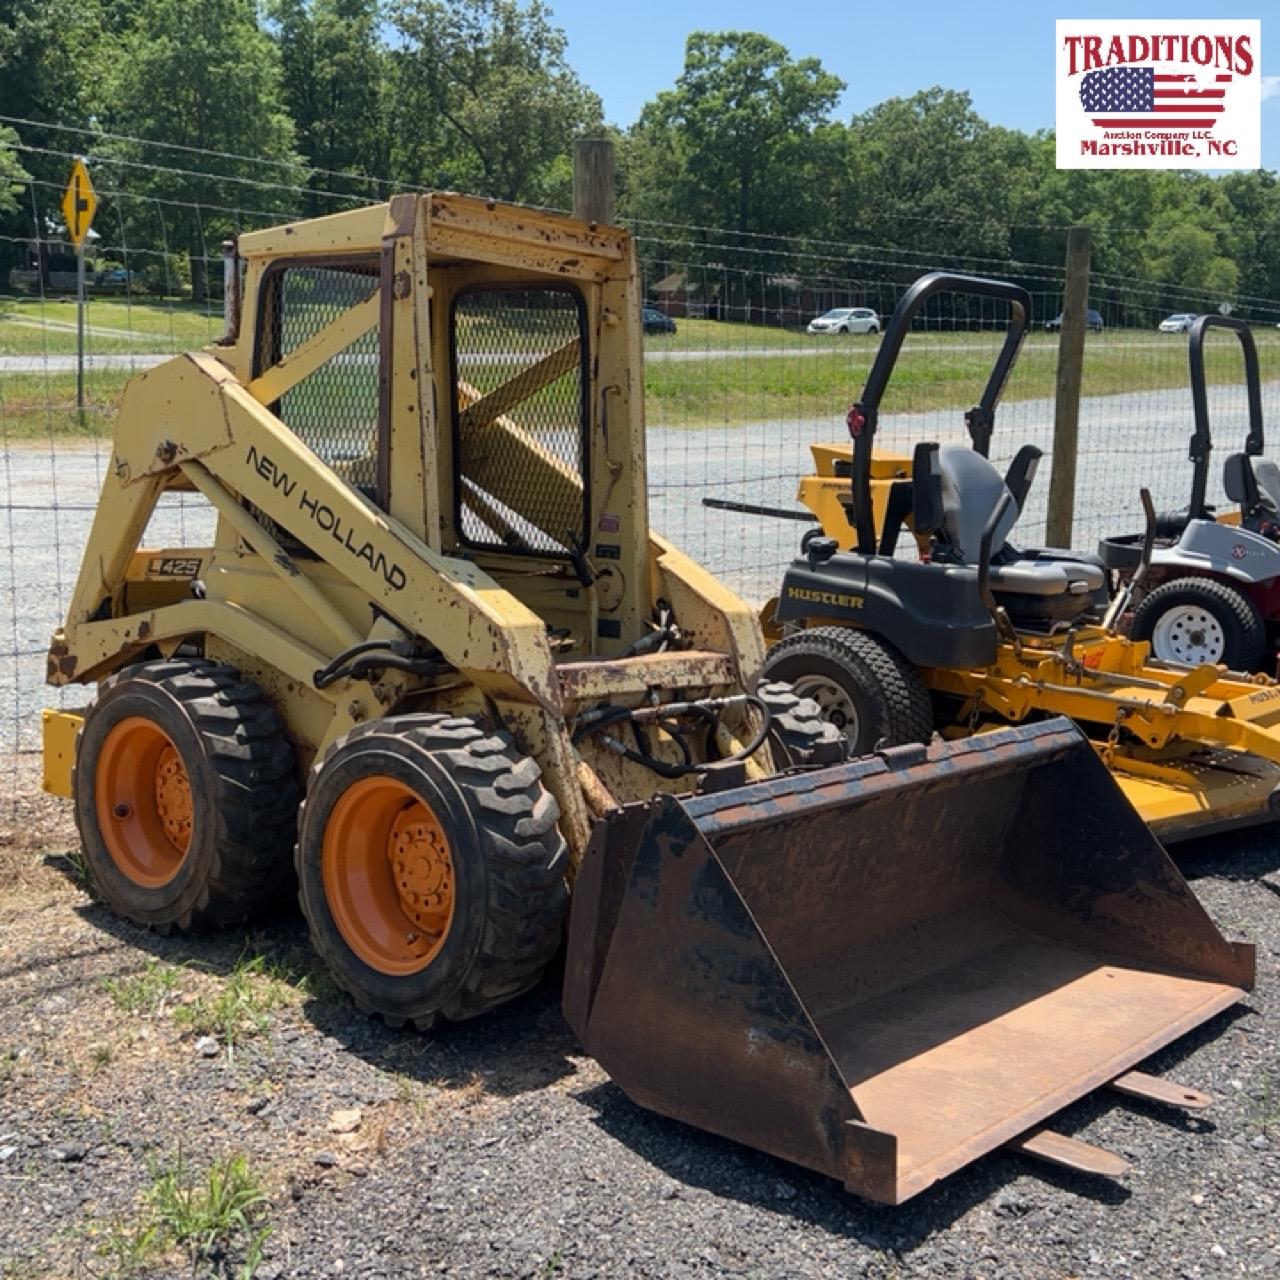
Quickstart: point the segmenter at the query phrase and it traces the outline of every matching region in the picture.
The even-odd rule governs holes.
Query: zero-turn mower
[[[110,462],[68,616],[49,647],[49,680],[97,686],[85,715],[46,715],[46,786],[71,798],[95,886],[116,911],[159,930],[235,920],[286,891],[291,858],[312,940],[342,988],[393,1025],[472,1017],[531,988],[558,950],[569,905],[564,1008],[583,1044],[638,1103],[832,1175],[859,1194],[895,1203],[1004,1143],[1061,1163],[1114,1173],[1116,1158],[1042,1128],[1061,1106],[1100,1085],[1191,1106],[1203,1099],[1130,1069],[1147,1055],[1241,998],[1253,981],[1252,948],[1224,940],[1076,729],[1062,719],[846,762],[843,739],[785,684],[759,682],[764,646],[754,612],[647,526],[639,274],[627,232],[468,197],[437,193],[244,235],[228,254],[229,331],[222,343],[135,376],[123,395]],[[156,504],[172,493],[201,497],[218,517],[209,546],[140,547]]]
[[[1280,639],[1280,466],[1265,457],[1260,371],[1255,339],[1247,324],[1233,317],[1205,314],[1192,323],[1188,347],[1194,423],[1189,450],[1192,472],[1191,496],[1186,508],[1157,515],[1156,536],[1140,589],[1134,593],[1129,635],[1149,642],[1155,658],[1190,663],[1219,662],[1236,671],[1276,673],[1276,652]],[[1243,350],[1248,410],[1248,430],[1242,451],[1226,457],[1223,474],[1224,489],[1235,510],[1218,513],[1207,503],[1207,483],[1212,449],[1204,352],[1206,334],[1217,326],[1236,335]],[[1103,564],[1124,582],[1132,577],[1142,560],[1143,533],[1104,539],[1098,547]]]
[[[1002,476],[987,458],[997,405],[1025,332],[1031,301],[1025,290],[1003,282],[937,273],[921,278],[903,297],[882,342],[861,399],[848,412],[853,446],[814,446],[821,474],[802,479],[799,497],[824,525],[804,535],[802,555],[787,571],[780,596],[764,608],[765,630],[777,641],[764,664],[769,678],[789,680],[847,734],[854,754],[887,743],[927,742],[935,728],[950,739],[997,725],[1026,723],[1048,715],[1067,715],[1079,724],[1138,811],[1164,842],[1276,818],[1280,780],[1280,686],[1264,679],[1232,674],[1220,666],[1153,660],[1149,644],[1119,635],[1113,624],[1145,577],[1141,569],[1110,604],[1100,557],[1046,548],[1019,550],[1010,540],[1035,475],[1040,450],[1025,445]],[[911,459],[874,456],[879,406],[913,318],[928,299],[943,291],[969,292],[1007,301],[1010,325],[980,403],[965,415],[972,445],[921,443]],[[895,554],[904,526],[916,540],[919,562]]]

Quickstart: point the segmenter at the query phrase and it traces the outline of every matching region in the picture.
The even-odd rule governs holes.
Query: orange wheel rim
[[[455,882],[450,842],[432,808],[406,784],[379,774],[353,783],[338,799],[330,814],[322,844],[322,871],[326,899],[335,922],[345,941],[363,962],[379,972],[398,977],[422,971],[433,961],[445,940],[454,914]]]
[[[95,776],[97,825],[112,860],[120,872],[136,884],[157,888],[173,879],[190,849],[194,813],[190,782],[184,762],[172,740],[154,721],[136,715],[122,720],[110,729],[99,752]]]

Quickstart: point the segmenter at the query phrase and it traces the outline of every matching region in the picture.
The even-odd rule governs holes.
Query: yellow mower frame
[[[932,694],[942,736],[952,738],[1000,725],[1024,723],[1048,715],[1065,715],[1081,726],[1127,796],[1155,833],[1166,842],[1275,819],[1280,811],[1280,685],[1266,677],[1243,675],[1208,665],[1192,669],[1153,660],[1149,645],[1092,623],[1049,634],[1015,630],[1004,619],[993,663],[979,668],[921,666],[917,673]],[[811,446],[815,471],[799,480],[797,498],[843,551],[859,547],[853,446],[830,442]],[[873,453],[868,461],[867,492],[873,540],[881,541],[893,488],[910,482],[914,459],[900,454]],[[986,455],[996,400],[1017,350],[1017,341],[1006,352],[1004,375],[995,377],[983,404],[967,417],[973,447]],[[803,626],[859,627],[859,612],[827,610],[816,602]],[[776,623],[776,598],[761,611],[766,637],[774,643],[796,628]],[[916,537],[917,549],[927,554],[929,539]],[[903,525],[913,537],[909,515]]]

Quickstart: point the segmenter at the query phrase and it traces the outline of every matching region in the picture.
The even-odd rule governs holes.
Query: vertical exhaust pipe
[[[217,344],[223,346],[232,346],[238,341],[241,310],[241,261],[238,255],[236,240],[230,239],[222,242],[224,302],[224,332]]]

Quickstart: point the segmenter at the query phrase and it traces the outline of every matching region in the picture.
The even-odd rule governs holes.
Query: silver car
[[[1159,333],[1180,333],[1189,332],[1192,325],[1198,317],[1196,313],[1178,313],[1167,316],[1158,326]]]
[[[876,312],[868,308],[834,308],[811,321],[808,326],[808,332],[812,334],[826,334],[830,333],[847,334],[878,334],[880,330],[880,319]]]

